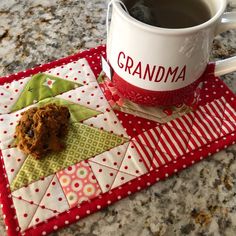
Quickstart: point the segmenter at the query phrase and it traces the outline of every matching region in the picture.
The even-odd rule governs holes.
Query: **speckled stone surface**
[[[232,236],[236,235],[236,144],[224,150],[180,173],[145,190],[135,194],[109,207],[51,235],[56,236],[137,236],[161,235],[166,236],[181,235],[197,235]],[[19,71],[75,53],[80,49],[93,47],[105,42],[106,33],[105,28],[106,0],[93,0],[89,1],[81,0],[29,0],[25,1],[17,0],[0,0],[0,76],[5,75]],[[215,39],[212,56],[214,59],[225,58],[236,53],[236,31],[232,30],[222,34]],[[236,72],[222,78],[236,94]],[[5,235],[5,228],[2,214],[0,214],[0,235]],[[228,8],[230,10],[236,9],[236,1],[233,0]]]

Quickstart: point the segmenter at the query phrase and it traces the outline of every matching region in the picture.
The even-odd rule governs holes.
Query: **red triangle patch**
[[[122,125],[126,130],[126,131],[129,136],[134,137],[142,133],[155,127],[159,125],[160,124],[154,121],[143,118],[133,115],[119,111],[115,111],[116,115],[120,121]]]

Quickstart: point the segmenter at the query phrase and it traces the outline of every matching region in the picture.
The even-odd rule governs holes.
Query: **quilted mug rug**
[[[100,55],[105,55],[105,45],[69,57],[0,79],[0,128],[1,170],[0,181],[1,205],[6,225],[6,230],[9,236],[24,235],[44,235],[74,222],[158,181],[167,177],[236,142],[236,104],[234,95],[219,78],[208,76],[203,80],[199,93],[197,107],[193,108],[184,106],[167,109],[145,107],[134,104],[122,98],[105,75],[101,74]],[[22,112],[32,107],[39,107],[50,103],[54,103],[67,106],[71,115],[68,135],[65,138],[66,148],[58,154],[52,153],[37,161],[31,155],[26,155],[16,148],[14,134],[17,123],[21,116]]]

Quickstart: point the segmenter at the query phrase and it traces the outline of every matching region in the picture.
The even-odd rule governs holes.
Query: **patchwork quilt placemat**
[[[235,142],[236,138],[236,97],[219,78],[211,76],[206,77],[199,89],[193,106],[179,106],[171,108],[153,108],[136,105],[124,99],[116,90],[110,81],[101,72],[100,55],[105,55],[105,46],[101,46],[69,57],[0,79],[0,147],[1,151],[0,180],[1,205],[6,225],[6,230],[9,236],[24,235],[45,235],[60,228],[68,225],[127,196],[151,185],[203,159]],[[32,107],[39,107],[50,103],[54,103],[67,106],[71,115],[68,135],[65,137],[66,149],[59,153],[51,153],[42,159],[38,160],[24,154],[16,148],[14,135],[16,126],[22,112]]]

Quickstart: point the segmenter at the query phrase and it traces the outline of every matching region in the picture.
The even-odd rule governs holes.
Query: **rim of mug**
[[[138,20],[133,17],[126,12],[119,2],[119,1],[115,2],[114,0],[113,5],[116,9],[120,15],[122,17],[129,21],[131,23],[138,27],[142,28],[144,30],[157,33],[171,34],[175,35],[182,33],[182,34],[186,33],[190,33],[196,31],[206,28],[212,24],[219,19],[224,12],[226,8],[227,4],[227,0],[217,0],[221,2],[221,5],[218,10],[208,21],[204,22],[203,23],[192,27],[182,28],[165,28],[149,25]]]

